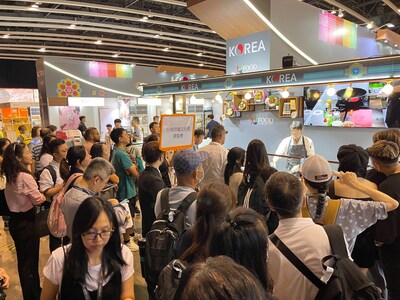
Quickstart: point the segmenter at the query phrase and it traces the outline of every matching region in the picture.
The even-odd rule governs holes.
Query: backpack
[[[338,225],[325,225],[323,227],[327,233],[332,251],[332,254],[321,259],[322,266],[326,272],[322,278],[320,279],[274,234],[270,238],[275,245],[288,260],[309,280],[319,289],[316,300],[374,300],[383,299],[378,288],[362,273],[360,269],[348,256],[347,247],[344,238],[342,228]],[[333,259],[333,264],[331,267],[327,262]],[[328,278],[324,278],[327,274],[331,274]]]
[[[66,192],[71,184],[73,182],[79,177],[83,175],[80,173],[73,173],[68,179],[62,190],[59,192],[55,200],[51,203],[48,215],[47,222],[48,227],[51,234],[56,237],[61,238],[65,237],[67,234],[67,227],[61,207],[63,197]]]
[[[185,213],[197,197],[197,193],[193,192],[187,195],[176,210],[171,210],[169,204],[169,188],[161,190],[161,212],[157,218],[153,223],[150,230],[146,236],[145,261],[145,270],[147,283],[155,287],[158,281],[159,275],[166,265],[172,261],[174,257],[174,250],[178,244],[179,238],[183,232],[185,227]]]
[[[40,188],[39,179],[40,181],[40,176],[43,171],[47,169],[50,173],[53,183],[53,187],[55,184],[57,179],[57,175],[55,169],[50,165],[47,166],[39,171],[35,172],[35,178],[38,185]]]
[[[175,298],[183,272],[187,269],[186,263],[178,259],[174,259],[163,269],[159,276],[158,283],[155,292],[155,298],[158,300],[171,300]]]

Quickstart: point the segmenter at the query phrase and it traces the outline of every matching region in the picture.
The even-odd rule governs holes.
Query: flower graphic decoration
[[[57,84],[57,89],[56,91],[59,97],[77,97],[81,96],[82,89],[80,88],[80,84],[74,80],[68,77],[66,79],[62,80],[58,83]]]

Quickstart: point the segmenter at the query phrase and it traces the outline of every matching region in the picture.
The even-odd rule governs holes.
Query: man
[[[31,136],[29,135],[29,131],[27,134],[27,128],[23,125],[22,125],[18,127],[18,130],[20,134],[17,139],[17,142],[21,143],[25,143],[23,144],[27,145],[29,144],[31,140]]]
[[[122,124],[121,126],[122,122],[121,119],[118,118],[114,120],[114,129],[117,128],[122,128]]]
[[[187,149],[178,152],[174,155],[173,162],[177,180],[177,187],[172,187],[169,191],[169,205],[172,210],[177,209],[187,195],[195,191],[199,183],[204,176],[204,171],[202,165],[203,162],[207,160],[209,156],[207,152],[201,151],[196,152],[192,149]],[[195,200],[186,212],[185,219],[186,227],[190,227],[194,224],[196,215],[196,202]],[[155,216],[159,215],[161,211],[161,191],[158,193],[154,210]]]
[[[84,146],[88,154],[89,153],[90,153],[91,148],[96,142],[100,142],[100,134],[97,128],[93,127],[89,127],[84,133],[84,136],[85,142]]]
[[[68,147],[64,140],[59,138],[57,138],[49,143],[49,150],[53,157],[53,159],[45,169],[41,172],[39,180],[39,186],[40,192],[42,192],[50,202],[54,201],[58,193],[62,190],[64,183],[60,173],[60,165],[62,161],[66,158]],[[50,236],[49,241],[50,251],[53,251],[61,245],[61,240],[51,235]]]
[[[155,122],[151,122],[149,125],[150,134],[145,138],[144,143],[146,143],[148,139],[151,135],[158,135],[159,137],[160,131],[159,123]]]
[[[379,257],[382,264],[387,286],[389,300],[400,299],[400,206],[392,211],[388,212],[388,217],[386,220],[378,221],[375,228],[375,241],[381,245],[378,248],[380,253]],[[378,187],[380,191],[390,196],[400,203],[400,165],[398,161],[399,155],[399,149],[398,145],[391,141],[380,140],[373,144],[368,150],[374,169],[388,176]]]
[[[67,232],[69,237],[72,237],[72,225],[77,210],[80,204],[86,199],[98,193],[100,193],[109,180],[109,176],[115,172],[115,170],[111,164],[111,163],[102,158],[94,158],[89,164],[83,174],[83,176],[77,179],[71,189],[65,193],[62,202],[62,209],[67,227]]]
[[[132,213],[136,212],[140,212],[136,206],[137,194],[134,178],[138,178],[140,174],[138,169],[136,165],[132,162],[129,155],[126,150],[126,146],[130,143],[130,139],[128,134],[125,129],[121,128],[116,128],[111,132],[110,136],[115,145],[112,155],[111,163],[114,166],[116,175],[119,177],[117,196],[118,201],[122,201],[128,199],[130,207]],[[124,242],[129,243],[129,234],[133,232],[133,228],[126,231],[124,235]]]
[[[210,144],[204,147],[200,148],[200,151],[206,151],[209,155],[209,159],[203,163],[204,171],[204,178],[201,183],[201,187],[210,182],[220,182],[224,183],[224,170],[227,163],[227,157],[228,151],[223,145],[225,141],[227,133],[228,133],[222,125],[218,125],[213,128],[211,135],[212,141]]]
[[[138,183],[138,192],[140,205],[142,212],[142,236],[146,236],[156,218],[154,211],[155,204],[157,195],[159,191],[166,187],[159,170],[160,165],[164,162],[164,154],[159,148],[159,144],[156,140],[145,144],[142,150],[142,154],[146,162],[146,166],[139,178]]]
[[[140,122],[139,117],[133,117],[131,121],[131,122],[133,137],[134,138],[136,142],[142,142],[143,140],[143,132],[141,127],[139,126]]]
[[[271,209],[277,212],[279,219],[279,224],[274,234],[305,264],[317,277],[321,278],[323,274],[323,269],[321,263],[322,258],[332,253],[329,242],[328,236],[322,226],[315,224],[311,218],[303,218],[301,211],[305,195],[306,189],[296,176],[283,172],[277,172],[271,176],[266,185],[265,190],[265,196]],[[275,246],[270,240],[269,247],[268,267],[274,284],[274,291],[273,295],[279,299],[292,299],[303,300],[314,299],[319,289],[303,275]]]
[[[286,169],[289,173],[298,174],[300,166],[301,159],[309,156],[315,153],[313,142],[310,138],[303,136],[303,124],[299,121],[293,121],[290,127],[291,136],[283,139],[279,145],[275,153],[279,155],[296,156],[301,158],[292,158],[288,158],[286,164]],[[274,156],[271,166],[276,167],[276,164],[281,157]]]
[[[193,148],[196,152],[199,148],[199,146],[203,141],[205,136],[205,132],[201,129],[196,129],[194,132],[194,143]]]
[[[80,119],[80,123],[78,127],[78,131],[79,129],[83,135],[84,133],[87,129],[85,122],[86,124],[86,116],[80,116],[79,119]]]
[[[206,126],[206,128],[207,138],[211,138],[212,129],[219,124],[218,122],[214,120],[214,116],[215,115],[211,114],[207,116],[208,122]]]
[[[40,131],[40,140],[37,144],[32,147],[32,157],[33,161],[32,166],[32,172],[35,173],[35,172],[38,173],[42,170],[42,167],[40,161],[40,156],[43,144],[43,137],[52,133],[52,131],[48,128],[42,128]]]
[[[107,130],[105,134],[105,142],[107,146],[111,151],[112,148],[112,144],[113,144],[110,137],[110,134],[112,130],[112,126],[111,124],[107,124],[106,127]]]
[[[57,126],[51,124],[46,127],[52,131],[52,133],[53,133],[57,131]]]
[[[154,116],[153,117],[153,122],[158,123],[160,123],[160,116],[156,115]]]

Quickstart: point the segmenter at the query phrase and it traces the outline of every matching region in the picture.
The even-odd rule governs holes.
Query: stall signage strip
[[[143,91],[144,95],[157,95],[184,94],[190,92],[201,93],[206,92],[227,91],[254,88],[254,89],[265,88],[299,86],[326,83],[334,83],[354,81],[367,81],[373,79],[377,79],[396,78],[400,77],[400,56],[392,56],[388,57],[349,61],[315,66],[299,67],[295,68],[274,70],[233,76],[225,76],[189,81],[184,83],[179,82],[149,85],[145,86]]]

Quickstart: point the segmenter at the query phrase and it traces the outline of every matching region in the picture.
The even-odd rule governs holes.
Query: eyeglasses
[[[98,235],[101,239],[104,239],[110,237],[114,231],[115,230],[109,230],[111,231],[93,232],[87,232],[82,234],[83,238],[88,241],[91,241],[96,239]]]

